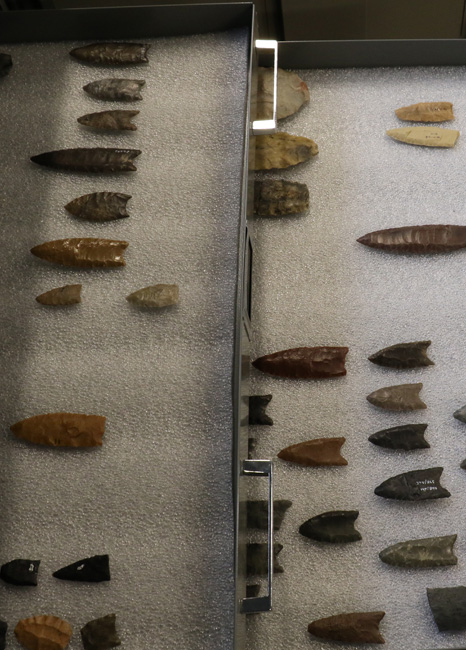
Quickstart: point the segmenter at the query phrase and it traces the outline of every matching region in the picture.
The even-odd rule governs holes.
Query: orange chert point
[[[284,460],[307,466],[323,466],[327,465],[334,466],[348,465],[348,461],[341,456],[340,450],[346,439],[343,437],[335,437],[333,438],[319,438],[289,446],[283,449],[278,453],[278,457]]]
[[[309,633],[321,638],[353,643],[386,643],[381,635],[379,629],[379,624],[386,612],[378,611],[374,612],[360,612],[337,615],[319,619],[309,624],[308,629]]]
[[[304,347],[288,349],[263,356],[252,362],[253,366],[259,370],[276,376],[290,378],[328,378],[346,375],[345,360],[348,351],[348,347],[319,346],[321,347]]]
[[[123,257],[124,251],[129,244],[125,241],[94,238],[70,238],[68,239],[56,240],[43,243],[32,248],[30,253],[44,260],[66,266],[87,268],[98,267],[113,267],[124,266],[126,263]]]
[[[20,620],[17,624],[14,631],[17,640],[28,650],[64,650],[68,644],[72,634],[72,628],[67,622],[55,616],[43,615]]]
[[[439,122],[454,120],[453,108],[453,104],[449,102],[422,102],[399,108],[395,112],[398,118],[404,121],[431,122]]]
[[[51,413],[33,416],[13,424],[10,429],[17,437],[36,444],[56,446],[83,447],[101,446],[104,433],[106,420],[104,416],[69,413]]]

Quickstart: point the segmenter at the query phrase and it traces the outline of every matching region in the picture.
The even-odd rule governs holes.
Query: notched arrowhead
[[[408,369],[428,366],[435,364],[427,357],[427,349],[431,344],[430,340],[426,341],[420,341],[396,344],[382,349],[367,358],[368,360],[377,365],[399,369]]]
[[[85,447],[101,446],[105,428],[106,418],[102,416],[60,412],[33,416],[13,424],[10,428],[14,435],[21,439],[37,444],[54,446]]]
[[[264,500],[260,500],[256,501],[247,501],[247,528],[255,528],[263,530],[267,530],[268,526],[268,501]],[[273,530],[279,530],[287,510],[291,507],[292,503],[290,500],[274,500],[273,505]]]
[[[425,440],[424,435],[428,425],[426,424],[407,424],[381,430],[369,436],[368,440],[375,445],[386,448],[408,451],[412,450],[430,448],[429,443]]]
[[[106,650],[120,645],[121,641],[118,636],[116,629],[116,614],[109,614],[105,616],[88,622],[81,630],[81,634],[83,645],[85,650]]]
[[[179,287],[175,284],[156,284],[158,285],[149,286],[136,291],[127,296],[126,299],[131,303],[141,307],[161,308],[178,304],[179,298]]]
[[[458,535],[454,535],[411,540],[397,543],[386,548],[379,553],[379,557],[384,563],[395,566],[414,568],[435,567],[453,565],[457,565],[457,558],[454,554],[453,547]]]
[[[383,409],[397,411],[408,411],[413,410],[426,409],[427,405],[419,398],[419,393],[423,386],[422,382],[421,383],[405,384],[386,387],[377,390],[368,395],[366,399],[373,405]]]
[[[267,575],[268,571],[268,545],[265,543],[247,543],[247,575]],[[278,555],[284,547],[278,543],[273,543],[273,573],[282,573],[285,571],[278,561]]]
[[[454,146],[461,132],[456,130],[433,127],[403,127],[387,130],[386,132],[390,137],[401,142],[413,145],[447,148],[450,148]]]
[[[318,154],[318,146],[314,141],[308,138],[300,136],[294,136],[284,132],[280,132],[267,135],[262,135],[256,136],[255,162],[251,170],[258,170],[280,169],[287,168],[309,160],[314,156]]]
[[[354,523],[359,514],[359,511],[330,511],[318,515],[306,521],[300,526],[299,531],[302,535],[317,541],[333,543],[348,543],[358,541],[362,539],[361,534],[355,528]]]
[[[305,184],[291,181],[266,179],[254,181],[254,214],[257,216],[264,216],[269,217],[293,215],[305,212],[309,209],[309,190]]]
[[[37,586],[38,572],[40,560],[16,559],[4,564],[0,568],[0,578],[10,584],[20,586]]]
[[[321,347],[304,347],[289,349],[266,355],[255,360],[251,364],[258,370],[275,376],[288,378],[311,379],[339,377],[346,375],[345,360],[348,351],[348,347],[319,346]]]
[[[123,266],[126,264],[123,254],[129,244],[125,241],[94,238],[72,238],[50,241],[36,246],[31,249],[31,253],[40,259],[65,266],[85,268],[111,268]]]
[[[14,631],[16,638],[23,646],[29,650],[63,650],[69,643],[72,633],[72,629],[69,623],[55,616],[43,615],[20,620],[17,624]]]
[[[59,579],[86,582],[95,582],[110,581],[109,555],[98,555],[83,559],[62,568],[54,572],[53,576]]]
[[[446,498],[451,496],[450,492],[440,485],[440,478],[443,471],[443,467],[436,467],[423,470],[416,470],[394,476],[381,483],[374,491],[376,495],[386,498],[391,499],[414,501],[418,501],[431,499]]]
[[[272,394],[267,395],[254,395],[249,397],[249,425],[273,425],[273,421],[265,411],[267,406],[272,398]]]
[[[379,624],[385,615],[385,612],[379,611],[374,612],[361,612],[341,614],[319,619],[309,624],[308,629],[309,633],[320,638],[353,643],[385,643],[385,642],[379,631]]]
[[[430,607],[439,631],[460,630],[466,630],[466,587],[462,586],[447,588],[427,588],[427,596]]]
[[[392,228],[370,232],[356,240],[366,246],[394,253],[428,254],[437,253],[444,253],[457,250],[466,247],[466,226],[437,224],[433,225],[411,226]]]
[[[343,466],[348,464],[347,460],[341,456],[340,450],[346,439],[343,437],[336,437],[332,438],[319,438],[289,446],[278,453],[278,457],[284,460],[307,466]]]
[[[395,112],[398,118],[404,121],[433,122],[440,122],[449,121],[454,119],[453,108],[453,104],[449,102],[422,102],[399,108]]]

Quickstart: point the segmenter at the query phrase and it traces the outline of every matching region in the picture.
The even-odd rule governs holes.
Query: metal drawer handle
[[[277,85],[278,63],[278,42],[275,40],[269,40],[257,39],[255,42],[255,46],[257,50],[273,51],[273,68],[274,72],[273,91],[273,112],[271,120],[255,120],[252,124],[253,134],[256,135],[273,132],[277,127]]]
[[[250,614],[270,611],[272,608],[272,586],[273,564],[273,464],[271,460],[243,460],[243,474],[249,476],[268,477],[268,555],[267,557],[268,561],[267,572],[268,588],[266,596],[243,598],[241,609],[243,613]]]

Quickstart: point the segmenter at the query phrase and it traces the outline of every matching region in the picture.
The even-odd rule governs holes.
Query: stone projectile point
[[[375,445],[386,448],[408,451],[412,450],[430,448],[429,443],[425,440],[424,435],[428,425],[426,424],[406,424],[379,431],[369,436],[368,440]]]
[[[456,130],[434,127],[404,127],[387,130],[387,135],[394,139],[407,144],[432,147],[453,148],[458,138],[459,138],[460,132]]]
[[[428,366],[435,364],[427,357],[427,349],[430,345],[432,341],[416,341],[418,342],[403,343],[390,346],[380,350],[367,358],[368,360],[377,365],[399,369],[408,369]]]
[[[457,565],[457,558],[454,554],[453,547],[458,535],[454,535],[428,538],[411,540],[397,543],[386,548],[379,553],[380,559],[387,564],[401,567],[416,568],[432,567],[453,565]]]
[[[53,576],[59,579],[86,582],[101,582],[110,580],[109,555],[98,555],[87,558],[81,560],[66,566],[54,572]]]
[[[387,252],[407,254],[421,254],[444,253],[457,250],[466,247],[466,226],[456,225],[425,225],[421,226],[408,226],[375,231],[366,234],[357,239],[359,243],[372,248],[380,249]]]
[[[0,566],[0,578],[9,584],[21,586],[37,586],[39,564],[40,566],[40,560],[16,559]]]
[[[312,140],[308,138],[300,136],[294,136],[284,132],[280,132],[268,135],[260,135],[256,136],[256,142],[255,163],[252,167],[254,171],[287,168],[309,160],[314,156],[318,154],[318,145]]]
[[[69,623],[55,616],[41,615],[25,619],[20,620],[15,627],[14,633],[18,641],[28,650],[64,650],[69,643],[72,633],[72,629]]]
[[[268,179],[254,181],[254,215],[259,216],[268,217],[285,216],[299,214],[306,212],[309,208],[309,191],[306,184],[284,180],[277,180]]]
[[[116,614],[109,614],[105,616],[88,622],[81,630],[81,634],[83,645],[85,650],[108,650],[121,644],[121,642],[116,631]]]
[[[375,488],[375,494],[384,498],[400,500],[417,501],[450,497],[451,493],[440,485],[440,477],[443,471],[443,467],[437,467],[423,470],[417,470],[397,475],[388,479]]]
[[[282,119],[294,114],[305,104],[309,102],[309,91],[306,83],[295,73],[278,68],[277,73],[277,119]],[[274,69],[270,68],[258,67],[257,115],[255,119],[262,120],[272,119],[274,94]]]
[[[440,122],[449,121],[454,119],[453,106],[451,102],[421,102],[397,109],[395,112],[398,118],[404,121],[429,122]]]
[[[450,588],[427,588],[427,596],[431,610],[438,628],[440,632],[454,630],[459,631],[466,630],[466,586],[459,586]]]
[[[377,390],[368,395],[366,399],[373,405],[383,409],[397,411],[406,411],[424,409],[428,406],[419,398],[419,393],[423,386],[422,382],[414,384],[405,384],[386,387]]]
[[[265,373],[280,377],[299,379],[333,378],[346,375],[345,360],[348,351],[348,347],[319,346],[321,347],[307,347],[293,348],[262,356],[251,363],[255,368]]]
[[[283,460],[311,467],[320,466],[343,466],[348,464],[347,460],[341,456],[340,450],[346,439],[343,437],[336,437],[334,438],[319,438],[289,446],[280,451],[277,455]]]
[[[300,526],[299,531],[303,536],[319,541],[333,543],[348,543],[358,541],[362,539],[361,533],[354,528],[354,523],[360,513],[357,511],[329,511],[316,516],[306,521]]]
[[[374,612],[360,612],[336,615],[317,620],[309,624],[308,629],[309,633],[320,638],[353,643],[385,643],[385,642],[379,631],[379,624],[385,615],[385,612],[379,611]]]

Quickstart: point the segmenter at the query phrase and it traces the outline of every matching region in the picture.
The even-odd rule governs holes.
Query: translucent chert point
[[[435,364],[427,357],[427,348],[431,345],[431,341],[421,341],[406,343],[402,343],[390,346],[380,350],[367,358],[368,360],[377,365],[399,369],[408,369],[428,366]]]
[[[62,287],[55,288],[43,293],[36,297],[36,301],[44,305],[53,306],[66,306],[81,303],[81,294],[82,284],[77,284],[75,285],[66,285]]]
[[[464,405],[464,406],[457,410],[453,413],[453,417],[458,420],[464,423],[466,423],[466,405]]]
[[[99,148],[76,148],[70,149],[58,150],[37,155],[30,158],[31,161],[39,165],[67,171],[72,171],[96,173],[111,173],[136,171],[137,169],[133,162],[135,158],[141,154],[140,150],[133,149]]]
[[[314,141],[308,138],[300,136],[294,136],[284,132],[280,132],[267,135],[262,135],[256,136],[255,162],[251,169],[256,171],[263,170],[287,168],[309,160],[314,156],[318,154],[318,146]]]
[[[267,530],[268,526],[268,502],[265,500],[260,500],[256,501],[247,501],[247,528],[255,528],[263,530]],[[273,505],[273,530],[279,530],[287,510],[291,507],[293,501],[287,500],[274,500]]]
[[[386,448],[408,451],[412,450],[430,448],[429,443],[425,440],[424,435],[428,425],[426,424],[407,424],[381,430],[369,436],[368,440],[375,445]]]
[[[69,643],[72,633],[72,629],[69,623],[55,616],[43,615],[20,620],[17,624],[14,631],[16,638],[23,646],[29,650],[64,650]]]
[[[156,284],[158,285],[149,286],[132,293],[125,298],[130,302],[138,306],[143,307],[160,308],[175,305],[179,302],[179,287],[175,284]]]
[[[399,108],[395,112],[398,118],[404,121],[431,122],[440,122],[449,121],[454,119],[453,108],[453,104],[449,102],[422,102]]]
[[[428,254],[437,253],[444,253],[457,250],[466,247],[466,226],[456,225],[443,225],[438,225],[409,226],[373,231],[357,239],[358,242],[366,246],[394,253]]]
[[[458,587],[436,588],[427,588],[427,594],[429,605],[438,628],[440,632],[452,630],[466,630],[466,586],[456,586]]]
[[[6,635],[8,627],[8,625],[6,621],[0,620],[0,650],[5,650],[6,644]]]
[[[443,467],[437,467],[423,470],[417,470],[397,475],[388,479],[375,488],[375,494],[384,498],[401,500],[418,501],[450,497],[451,493],[440,485],[440,478],[443,471]]]
[[[116,631],[116,614],[109,614],[105,616],[88,622],[81,630],[81,634],[83,645],[85,650],[106,650],[120,645],[121,642]]]
[[[433,127],[403,127],[387,130],[386,134],[394,139],[407,144],[432,147],[450,148],[454,146],[461,132],[456,130]]]
[[[268,571],[268,545],[265,543],[247,543],[247,575],[266,575]],[[273,548],[273,573],[282,573],[285,571],[278,561],[278,555],[284,547],[278,543],[274,543]]]
[[[14,435],[21,439],[37,444],[54,446],[85,447],[101,446],[105,428],[106,417],[102,416],[60,412],[33,416],[13,424],[10,428]]]
[[[319,346],[321,347],[304,347],[289,349],[266,355],[259,358],[252,362],[253,367],[261,371],[279,377],[306,379],[331,378],[346,375],[345,360],[348,351],[348,347]]]
[[[137,130],[137,126],[131,122],[131,119],[139,114],[139,110],[107,110],[109,111],[104,111],[86,114],[76,119],[82,125],[98,129],[113,130]]]
[[[311,539],[318,541],[332,543],[348,543],[358,541],[362,539],[361,533],[354,528],[354,523],[359,515],[359,511],[328,511],[311,518],[302,524],[299,529],[300,534]]]
[[[373,405],[383,409],[397,411],[408,411],[413,410],[426,409],[427,405],[419,398],[419,393],[423,386],[422,382],[421,383],[405,384],[386,387],[377,390],[368,395],[366,399]]]
[[[72,238],[46,242],[31,249],[31,253],[40,259],[65,266],[87,268],[111,268],[123,266],[126,264],[123,254],[129,244],[125,241],[93,238]]]
[[[294,114],[305,104],[309,102],[309,91],[307,85],[296,73],[278,68],[277,73],[277,119],[282,119]],[[274,69],[270,68],[258,67],[257,115],[256,119],[261,120],[272,119],[274,95]]]
[[[40,560],[16,559],[4,564],[0,568],[0,578],[4,581],[10,584],[20,586],[37,586],[39,564],[40,566]]]
[[[145,80],[108,78],[88,83],[82,88],[86,93],[98,99],[112,101],[137,101],[143,99],[140,90],[145,84]]]
[[[257,216],[271,217],[293,215],[305,212],[309,209],[309,190],[305,184],[291,181],[266,179],[268,180],[256,180],[254,183],[254,214]]]
[[[107,221],[129,217],[126,207],[127,203],[131,196],[127,194],[114,192],[109,192],[103,191],[84,195],[77,198],[65,205],[65,209],[76,217],[93,221]]]
[[[361,612],[341,614],[319,619],[309,624],[308,628],[308,632],[313,635],[321,638],[352,643],[385,643],[385,642],[379,631],[379,624],[385,615],[385,612],[379,611],[374,612]]]
[[[456,565],[458,560],[453,551],[453,546],[458,536],[454,535],[411,540],[397,543],[386,548],[379,553],[379,557],[384,563],[395,566],[413,568],[436,567],[441,566]]]
[[[140,43],[104,42],[99,42],[76,48],[70,51],[71,56],[81,61],[105,65],[120,65],[144,63],[148,62],[147,52],[151,45]]]
[[[277,456],[283,460],[307,466],[343,466],[348,464],[347,460],[341,456],[340,450],[346,439],[343,437],[336,437],[332,438],[319,438],[289,446],[280,451]]]
[[[5,53],[0,53],[0,77],[6,76],[10,71],[12,66],[12,60],[11,56]]]
[[[272,398],[272,394],[267,395],[254,395],[249,397],[249,425],[273,425],[273,420],[265,412],[267,406]]]
[[[98,555],[87,558],[81,560],[66,566],[54,572],[53,576],[59,579],[86,582],[95,582],[110,581],[109,555],[104,555]]]

